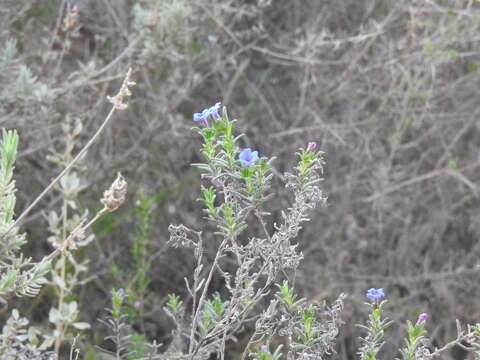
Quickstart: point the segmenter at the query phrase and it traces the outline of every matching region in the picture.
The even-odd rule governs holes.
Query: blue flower
[[[205,109],[200,113],[194,113],[193,117],[193,121],[198,122],[203,122],[205,126],[209,126],[208,119],[209,114],[210,116],[209,109]]]
[[[254,163],[259,159],[257,151],[253,151],[249,148],[245,148],[240,152],[239,157],[240,162],[245,166],[248,166]]]
[[[221,102],[217,102],[217,103],[209,108],[204,109],[201,113],[194,113],[193,116],[193,121],[198,122],[203,122],[205,126],[209,126],[208,119],[211,115],[212,116],[217,118],[220,117],[219,113],[219,109],[221,105]]]
[[[203,112],[201,113],[194,113],[193,116],[193,121],[197,122],[204,121],[205,119]]]
[[[368,290],[366,294],[366,297],[372,300],[377,300],[381,299],[385,297],[385,294],[383,288],[375,289],[376,288],[372,288]]]
[[[208,110],[210,115],[218,118],[219,117],[220,117],[219,113],[219,109],[221,105],[221,102],[217,102],[215,105],[211,106]]]

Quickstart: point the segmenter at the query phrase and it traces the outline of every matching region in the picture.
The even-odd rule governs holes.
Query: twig
[[[460,171],[462,169],[443,168],[439,169],[433,170],[425,174],[418,176],[388,187],[384,190],[380,192],[374,194],[368,197],[361,199],[362,202],[371,202],[376,200],[388,194],[396,191],[404,187],[426,180],[430,179],[443,174],[446,174],[456,178],[466,185],[473,192],[475,196],[478,196],[478,190],[477,186],[464,176]]]
[[[465,346],[461,344],[461,342],[466,340],[472,336],[471,332],[466,334],[462,331],[461,327],[460,322],[458,319],[456,320],[457,332],[458,334],[456,339],[448,343],[441,348],[436,350],[432,353],[430,355],[431,358],[438,356],[445,351],[457,345],[463,347],[461,348],[465,348],[466,347]],[[466,348],[471,350],[473,349],[471,349],[467,347]]]
[[[37,204],[53,187],[82,157],[87,151],[99,136],[110,120],[113,114],[118,107],[116,104],[113,104],[112,108],[105,119],[96,132],[92,137],[82,149],[74,158],[60,173],[37,197],[22,213],[8,229],[3,235],[2,239],[14,229],[28,214]],[[129,69],[125,78],[124,84],[121,86],[123,87],[125,83],[129,78],[131,73],[131,69]]]

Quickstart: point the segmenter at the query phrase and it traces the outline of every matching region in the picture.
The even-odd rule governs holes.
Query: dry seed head
[[[129,68],[129,69],[124,80],[122,85],[118,93],[114,96],[113,97],[107,96],[107,99],[114,105],[115,109],[120,110],[125,110],[128,106],[127,104],[123,102],[124,98],[132,95],[130,89],[128,88],[137,84],[135,82],[130,80],[131,72],[131,68]]]
[[[68,4],[67,11],[65,18],[64,18],[61,30],[66,33],[67,32],[74,28],[78,23],[79,15],[79,10],[77,6],[73,6],[69,5]]]
[[[103,197],[101,201],[109,211],[114,211],[124,203],[128,185],[122,175],[119,172],[116,179],[112,184],[109,189],[105,191]]]

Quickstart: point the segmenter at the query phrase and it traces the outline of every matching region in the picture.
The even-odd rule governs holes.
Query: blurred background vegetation
[[[27,206],[61,169],[51,156],[66,145],[64,124],[80,122],[84,126],[74,145],[77,152],[97,129],[109,109],[105,96],[116,92],[129,66],[137,83],[127,111],[118,114],[83,161],[80,182],[86,187],[78,196],[80,210],[98,210],[100,196],[119,170],[129,181],[129,201],[117,212],[102,218],[94,227],[95,240],[78,257],[88,262],[82,285],[69,295],[80,303],[81,320],[92,324],[80,340],[81,348],[94,359],[94,344],[104,344],[105,328],[99,321],[109,303],[111,287],[124,287],[130,292],[129,305],[135,331],[151,340],[168,343],[172,324],[161,309],[169,292],[185,296],[184,279],[194,269],[193,256],[187,251],[167,248],[168,224],[181,222],[195,229],[203,229],[197,171],[189,165],[199,161],[200,138],[191,132],[192,114],[220,100],[239,121],[237,131],[246,133],[242,144],[268,156],[275,155],[277,195],[270,203],[270,226],[281,217],[279,211],[290,202],[282,190],[282,173],[294,164],[294,151],[312,140],[326,153],[327,163],[323,187],[329,198],[328,207],[317,209],[313,219],[302,231],[298,243],[306,257],[296,277],[296,291],[309,299],[330,299],[342,292],[349,293],[338,349],[340,359],[353,359],[360,331],[354,324],[365,320],[364,293],[370,287],[383,287],[389,299],[388,315],[397,322],[386,338],[397,345],[406,319],[415,320],[419,312],[427,312],[434,346],[456,337],[455,319],[476,323],[480,315],[478,277],[480,252],[479,171],[480,3],[472,0],[299,0],[81,0],[70,2],[63,0],[22,1],[2,0],[0,8],[0,125],[20,131],[20,150],[16,168],[18,212]],[[61,196],[52,192],[22,225],[31,240],[24,253],[37,259],[51,251],[46,214],[61,205]],[[35,301],[22,299],[14,305],[39,326],[45,325],[47,311],[55,300],[48,286]],[[69,6],[79,10],[71,28],[65,27],[64,19]],[[393,345],[384,347],[385,358],[396,356]],[[462,358],[462,350],[453,348],[451,358]],[[222,292],[220,278],[211,290]],[[232,359],[239,344],[231,344]],[[210,246],[207,257],[216,253]]]

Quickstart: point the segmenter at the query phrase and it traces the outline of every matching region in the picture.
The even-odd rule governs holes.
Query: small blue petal
[[[200,113],[194,113],[193,117],[193,121],[199,122],[201,121],[207,124],[208,124],[208,120],[209,116],[220,117],[219,114],[219,110],[221,103],[222,102],[217,102],[216,104],[210,107],[205,109]]]
[[[385,294],[383,288],[375,289],[376,288],[372,288],[368,290],[366,294],[366,297],[372,300],[377,300],[385,297]]]
[[[248,166],[254,163],[258,160],[258,153],[257,151],[251,152],[253,151],[249,148],[245,148],[240,152],[239,157],[240,162],[245,166]]]
[[[219,110],[221,103],[222,102],[217,102],[216,104],[209,108],[209,112],[211,116],[219,117]]]
[[[204,119],[202,113],[194,113],[193,117],[193,121],[197,122],[205,120]]]

